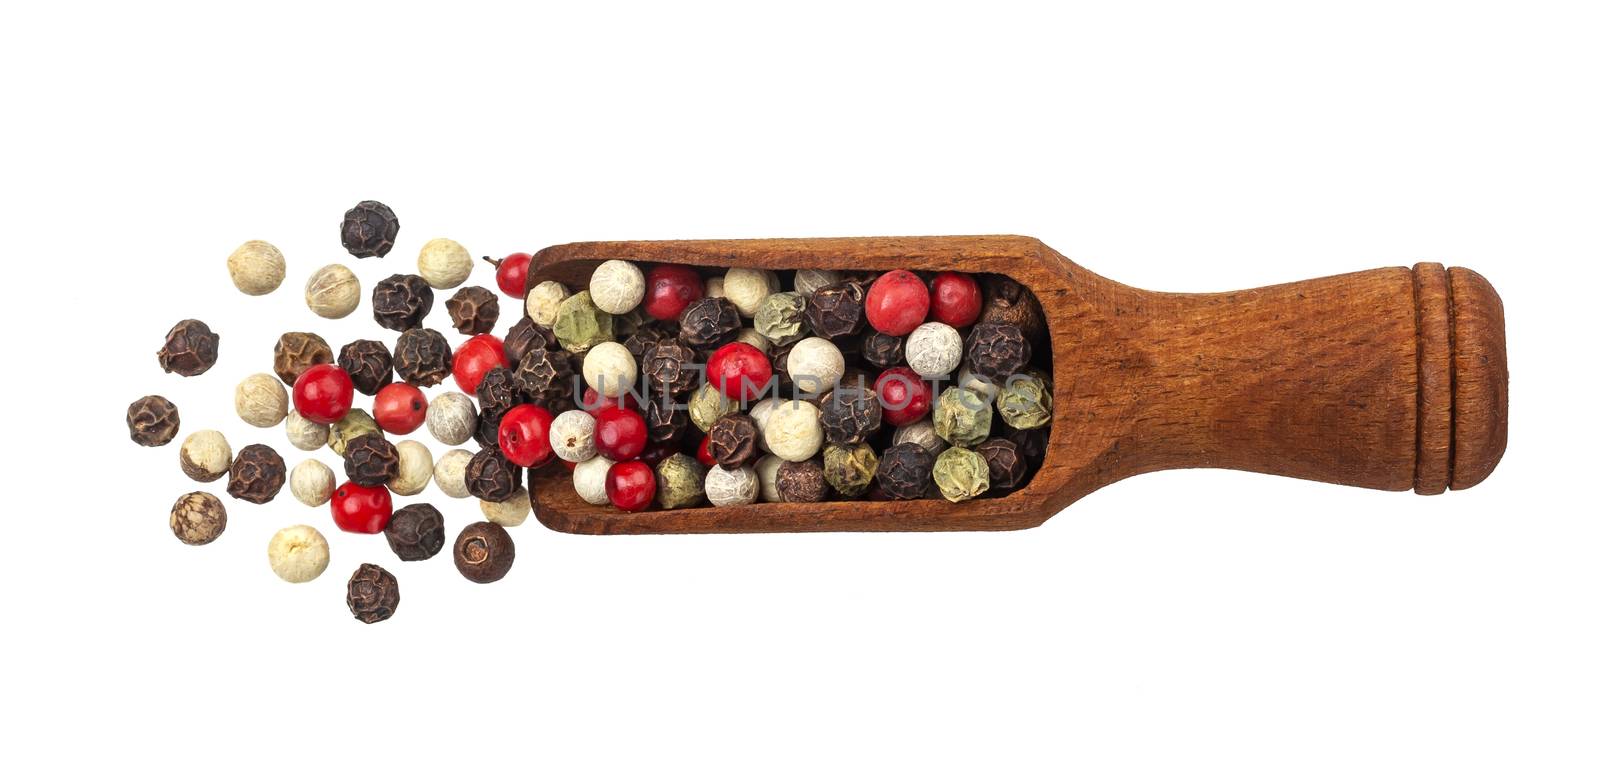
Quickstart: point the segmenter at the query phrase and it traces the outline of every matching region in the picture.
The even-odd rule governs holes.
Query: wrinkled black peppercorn
[[[205,323],[195,319],[187,319],[179,322],[168,332],[163,346],[157,353],[158,361],[165,372],[171,373],[175,372],[183,376],[195,376],[203,373],[215,364],[218,354],[219,336],[211,331]]]
[[[1008,440],[997,438],[990,438],[973,449],[982,456],[988,464],[990,488],[994,490],[1004,490],[1013,489],[1022,484],[1028,474],[1028,464],[1016,445]]]
[[[642,362],[641,371],[656,391],[671,395],[684,395],[698,386],[703,369],[696,366],[697,356],[694,350],[680,341],[668,339],[661,341],[652,347]]]
[[[904,361],[904,338],[873,331],[862,338],[860,352],[863,359],[868,363],[880,369],[886,369],[902,365]]]
[[[345,249],[356,258],[375,257],[384,257],[393,247],[399,227],[398,219],[389,207],[380,202],[368,200],[361,202],[346,212],[341,225],[341,241]]]
[[[480,286],[468,286],[460,289],[445,302],[446,309],[451,318],[453,327],[462,334],[473,335],[491,332],[499,317],[498,298],[496,294]]]
[[[717,419],[708,430],[708,451],[718,464],[729,470],[744,465],[758,453],[758,439],[761,433],[756,421],[746,414],[728,414]]]
[[[876,480],[884,495],[891,499],[919,499],[926,496],[932,485],[932,470],[935,460],[935,456],[920,444],[907,442],[892,446],[883,453],[876,476]]]
[[[680,332],[679,337],[683,342],[696,349],[709,350],[731,342],[736,339],[742,324],[737,307],[728,299],[720,297],[705,297],[690,303],[679,317]]]
[[[865,320],[864,304],[865,290],[859,282],[845,281],[816,290],[808,301],[805,312],[807,323],[816,335],[829,339],[856,334],[861,331]]]
[[[390,330],[405,331],[420,326],[433,305],[433,291],[422,277],[416,275],[396,274],[376,283],[372,293],[373,315],[378,324]]]
[[[527,351],[534,349],[552,349],[558,345],[552,331],[534,322],[531,317],[525,316],[511,327],[503,340],[503,344],[509,367],[513,369],[517,368]]]
[[[1016,445],[1022,455],[1036,464],[1045,456],[1049,438],[1049,425],[1028,429],[1008,428],[1004,437]]]
[[[352,575],[347,586],[347,604],[354,617],[361,622],[370,624],[386,620],[394,614],[400,601],[398,581],[392,574],[375,564],[363,563]]]
[[[331,348],[324,339],[315,333],[305,332],[287,332],[280,336],[273,350],[274,373],[286,384],[292,387],[299,376],[314,365],[334,363],[334,356]]]
[[[442,514],[434,506],[424,503],[415,503],[396,510],[384,531],[387,542],[397,557],[404,561],[417,561],[429,559],[441,550],[446,538]]]
[[[681,439],[688,423],[688,412],[676,398],[670,394],[658,392],[649,396],[645,414],[646,423],[649,436],[653,441],[666,442]]]
[[[570,392],[573,388],[575,363],[572,354],[555,348],[532,349],[525,353],[512,375],[515,387],[528,399],[545,398],[551,393],[558,391]]]
[[[262,504],[272,501],[285,482],[286,470],[284,461],[276,451],[264,444],[252,444],[240,449],[229,470],[229,479],[226,489],[232,497],[256,504]]]
[[[1002,381],[1026,366],[1031,356],[1031,347],[1020,328],[1014,324],[998,322],[982,322],[975,326],[968,337],[966,354],[969,367],[973,373],[996,381]]]
[[[641,328],[631,335],[623,342],[624,346],[633,356],[636,363],[643,364],[651,349],[662,341],[671,339],[672,335],[659,325],[649,325]]]
[[[516,493],[519,472],[513,464],[499,453],[497,446],[490,446],[483,449],[476,453],[466,466],[464,474],[464,480],[467,491],[471,495],[490,502],[506,502]]]
[[[131,440],[142,446],[153,447],[165,445],[174,438],[179,428],[179,416],[176,406],[162,396],[151,395],[136,400],[128,407],[126,419]]]
[[[391,383],[393,375],[393,362],[388,348],[384,343],[373,340],[357,340],[344,345],[337,358],[337,363],[350,377],[356,390],[370,396],[374,395],[383,387]]]
[[[775,485],[781,499],[785,502],[811,503],[820,502],[826,499],[828,488],[822,466],[813,460],[804,461],[786,461],[780,464],[775,476]]]
[[[523,401],[524,397],[517,387],[511,371],[503,367],[497,367],[488,371],[480,380],[476,392],[480,414],[502,415]]]
[[[406,382],[421,387],[433,386],[441,382],[450,372],[452,361],[452,350],[443,335],[434,330],[426,328],[413,328],[402,333],[395,346],[394,369]]]
[[[820,419],[826,441],[835,444],[860,444],[881,427],[881,405],[875,391],[842,378],[839,387],[828,394],[822,401]],[[864,380],[864,375],[856,375]]]
[[[399,472],[399,458],[397,448],[379,433],[366,433],[347,441],[344,459],[344,467],[348,479],[360,486],[371,487],[383,486]]]
[[[511,536],[502,526],[491,522],[478,522],[469,525],[461,531],[455,543],[453,552],[455,565],[462,576],[476,583],[490,583],[500,580],[510,571],[515,558],[515,548]]]

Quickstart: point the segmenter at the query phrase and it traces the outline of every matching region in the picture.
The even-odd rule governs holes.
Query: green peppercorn
[[[656,468],[658,504],[664,509],[671,509],[689,507],[699,504],[704,496],[705,468],[696,460],[682,453],[676,453],[661,462]]]
[[[990,485],[988,464],[983,456],[969,449],[958,447],[953,447],[941,453],[934,463],[933,479],[943,497],[952,502],[961,502],[979,496],[988,490]]]
[[[757,332],[768,339],[776,346],[781,346],[798,341],[805,336],[806,328],[805,316],[806,302],[803,295],[793,292],[773,293],[763,299],[757,309],[754,318],[754,327]]]
[[[831,444],[823,450],[823,474],[828,484],[845,497],[854,497],[866,492],[878,470],[879,459],[868,443],[852,444]]]
[[[1019,429],[1030,429],[1046,425],[1051,421],[1053,410],[1053,400],[1049,382],[1038,373],[1030,372],[1009,376],[996,399],[996,407],[1003,421],[1009,426]]]
[[[342,457],[346,451],[347,444],[358,436],[371,433],[381,434],[381,430],[371,415],[363,409],[351,409],[346,416],[329,427],[328,444],[329,448]]]
[[[589,292],[585,290],[566,298],[558,305],[552,330],[560,346],[569,352],[582,354],[598,343],[614,340],[614,324],[612,315],[599,310],[593,302]]]
[[[991,429],[992,409],[982,396],[970,390],[954,387],[942,391],[935,405],[933,420],[936,434],[954,446],[967,447],[974,446],[986,439]]]
[[[718,419],[735,411],[737,406],[712,384],[706,383],[701,386],[690,399],[688,405],[689,417],[702,432],[709,432],[710,428]]]

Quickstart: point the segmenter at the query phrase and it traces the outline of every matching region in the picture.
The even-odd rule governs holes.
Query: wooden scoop
[[[581,501],[561,465],[536,470],[530,482],[532,507],[539,521],[558,531],[593,534],[821,531],[1000,530],[1034,527],[1078,499],[1112,482],[1147,471],[1204,467],[1229,468],[1379,489],[1433,494],[1475,486],[1495,468],[1507,441],[1507,377],[1502,301],[1488,282],[1472,270],[1420,263],[1228,293],[1184,294],[1154,292],[1122,285],[1089,272],[1032,237],[981,236],[574,243],[545,248],[533,258],[528,287],[550,279],[583,288],[594,266],[607,259],[713,267],[952,270],[1006,274],[1037,294],[1047,320],[1054,375],[1054,416],[1046,458],[1028,485],[1007,495],[955,503],[937,499],[896,502],[771,503],[630,513]]]

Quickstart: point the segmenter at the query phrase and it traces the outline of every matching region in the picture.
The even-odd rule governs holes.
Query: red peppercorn
[[[597,452],[608,459],[619,461],[633,460],[643,452],[648,442],[648,431],[644,418],[637,411],[617,406],[600,409],[595,415],[594,441]]]
[[[639,511],[648,507],[654,499],[656,488],[656,482],[653,470],[642,461],[628,461],[615,464],[607,472],[605,487],[608,497],[613,505],[626,511]]]
[[[710,467],[717,464],[715,457],[711,454],[710,447],[711,438],[708,434],[707,436],[702,437],[695,455],[698,461],[703,465]]]
[[[416,430],[425,422],[428,402],[421,390],[411,384],[400,382],[390,384],[380,389],[374,401],[373,416],[380,428],[387,432],[399,435],[406,435]]]
[[[333,364],[318,364],[309,368],[296,379],[293,390],[293,401],[295,409],[302,417],[319,424],[331,424],[343,418],[352,407],[354,388],[352,380],[345,370]]]
[[[772,366],[768,357],[749,343],[733,342],[718,348],[707,361],[706,379],[713,384],[729,399],[742,402],[752,400],[764,391],[772,376]]]
[[[932,400],[932,392],[930,384],[909,367],[902,366],[885,370],[875,382],[874,389],[881,404],[883,421],[895,426],[901,426],[915,422],[928,415]]]
[[[976,321],[982,309],[982,293],[977,283],[970,275],[959,272],[942,272],[933,279],[931,291],[931,315],[936,320],[957,328],[968,326]]]
[[[893,270],[882,275],[873,282],[866,296],[865,305],[868,321],[877,331],[894,336],[907,335],[926,319],[930,304],[929,289],[918,276],[906,270]]]
[[[480,334],[470,338],[456,350],[452,364],[452,372],[459,389],[469,395],[475,395],[479,383],[485,374],[497,367],[509,367],[502,340],[492,334]]]
[[[646,290],[643,302],[644,311],[653,318],[660,320],[676,320],[686,307],[703,296],[704,286],[700,276],[692,269],[681,265],[666,264],[653,267],[646,276]]]
[[[521,404],[509,410],[501,420],[498,432],[498,444],[503,455],[511,462],[522,467],[537,467],[548,461],[553,455],[553,450],[549,442],[549,431],[553,418],[549,411],[542,407],[531,404]]]
[[[365,487],[349,481],[337,488],[330,501],[333,519],[336,525],[342,530],[356,533],[375,534],[383,531],[389,523],[392,513],[392,503],[389,490],[385,486]]]
[[[616,397],[601,395],[594,387],[586,387],[580,407],[592,415],[597,416],[604,409],[618,406],[636,411],[640,409],[638,397],[633,392],[625,392],[622,396]]]
[[[521,298],[526,295],[526,283],[532,255],[521,252],[513,253],[498,261],[485,257],[483,259],[496,267],[496,283],[502,292],[513,297]]]

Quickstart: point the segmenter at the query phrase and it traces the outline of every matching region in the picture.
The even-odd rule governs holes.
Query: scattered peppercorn
[[[856,334],[862,330],[865,320],[865,310],[864,303],[866,291],[859,282],[845,281],[837,284],[818,289],[808,299],[805,309],[806,321],[814,334],[829,339]]]
[[[708,297],[696,300],[686,307],[679,318],[680,328],[679,338],[691,347],[702,350],[711,350],[735,340],[742,325],[739,310],[729,299]]]
[[[405,331],[420,326],[433,305],[433,290],[423,278],[417,275],[395,274],[375,284],[372,294],[373,318],[384,328],[397,331]]]
[[[775,487],[782,502],[813,503],[824,501],[827,497],[828,485],[824,475],[823,467],[813,460],[803,461],[782,461],[777,468],[775,476]]]
[[[252,444],[241,449],[235,458],[229,472],[228,493],[235,498],[258,504],[265,504],[273,499],[285,483],[287,472],[283,459],[275,450],[263,444]]]
[[[981,323],[974,327],[969,336],[967,344],[967,359],[972,373],[997,382],[1023,369],[1031,359],[1031,346],[1018,326],[1010,323],[989,321]]]
[[[171,373],[175,372],[183,376],[195,376],[203,373],[214,365],[218,356],[219,337],[202,321],[191,319],[179,321],[168,333],[163,346],[157,353],[158,361],[165,372]]]
[[[282,252],[271,244],[261,240],[250,240],[241,245],[227,258],[227,265],[231,280],[240,291],[251,296],[265,295],[280,286],[286,272],[286,263]]]
[[[407,382],[420,387],[427,387],[439,384],[451,372],[452,354],[449,344],[440,332],[427,328],[413,328],[402,332],[395,346],[394,365],[396,373]]]
[[[991,438],[974,448],[987,462],[991,489],[1009,490],[1021,485],[1028,473],[1028,464],[1014,443],[1003,438]]]
[[[708,440],[708,450],[716,463],[726,468],[735,468],[743,465],[754,457],[758,449],[758,439],[761,433],[754,419],[744,414],[727,414],[713,422],[707,434]]]
[[[404,561],[417,561],[429,559],[440,551],[446,538],[443,517],[437,507],[424,503],[415,503],[396,510],[384,531],[385,538],[396,556]]]
[[[305,287],[304,298],[309,309],[320,317],[328,319],[343,319],[358,307],[361,294],[360,281],[350,269],[340,264],[330,264],[318,270],[309,278]]]
[[[517,489],[518,469],[499,453],[498,446],[489,446],[476,453],[466,467],[464,478],[467,490],[473,496],[493,502],[501,502],[510,498]]]
[[[369,433],[349,440],[344,457],[344,467],[347,479],[361,486],[373,487],[382,486],[395,476],[399,468],[398,452],[395,446],[378,433]]]
[[[925,498],[932,484],[932,470],[935,459],[933,454],[917,443],[908,442],[893,445],[883,453],[877,473],[876,480],[884,495],[890,499],[904,500]]]
[[[504,338],[503,345],[509,367],[515,369],[527,352],[532,349],[556,348],[557,343],[552,332],[547,328],[540,326],[529,317],[525,316],[511,327]]]
[[[513,540],[505,528],[495,523],[485,521],[471,524],[463,529],[454,544],[453,555],[455,565],[463,577],[478,584],[491,583],[502,579],[511,570],[515,557],[515,548]]]
[[[498,295],[480,286],[469,286],[460,289],[445,302],[446,309],[452,320],[453,327],[462,334],[473,335],[491,332],[499,317]]]
[[[314,365],[334,363],[334,354],[325,340],[317,334],[308,332],[287,332],[280,336],[273,350],[274,373],[287,385],[292,387],[301,374]]]
[[[860,354],[866,362],[880,369],[887,369],[901,365],[904,361],[904,338],[873,331],[864,336],[861,341]]]
[[[392,382],[393,374],[393,361],[388,348],[384,343],[374,340],[356,340],[345,345],[338,354],[337,363],[349,375],[356,390],[368,396],[374,396],[380,390]]]
[[[872,389],[858,386],[839,386],[823,398],[820,419],[826,441],[835,444],[861,444],[881,427],[882,407],[876,392]]]
[[[342,419],[330,425],[327,446],[342,458],[346,453],[348,443],[355,438],[367,434],[381,434],[381,429],[371,415],[363,409],[351,409]]]
[[[170,442],[175,436],[179,428],[179,416],[176,406],[163,396],[151,395],[136,400],[128,407],[126,419],[131,439],[140,446],[153,447],[162,446]]]
[[[354,617],[361,622],[369,624],[386,620],[394,614],[400,601],[400,595],[397,578],[376,564],[362,563],[352,575],[347,585],[347,604]]]
[[[342,244],[351,255],[358,258],[386,256],[393,246],[399,229],[398,220],[391,208],[379,201],[367,200],[359,203],[345,213],[340,230]]]
[[[222,434],[214,430],[200,430],[188,435],[180,446],[179,453],[180,467],[186,476],[196,481],[205,482],[215,481],[225,475],[231,466],[233,456],[230,445]]]
[[[225,507],[217,497],[206,492],[192,492],[179,497],[170,511],[169,525],[175,536],[184,543],[190,545],[205,545],[215,540],[225,530],[227,520]]]

